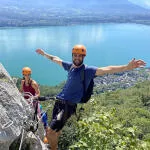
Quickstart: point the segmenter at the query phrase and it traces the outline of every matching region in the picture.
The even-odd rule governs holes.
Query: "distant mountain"
[[[146,24],[150,24],[150,21],[146,20],[150,20],[150,10],[148,10],[134,4],[127,0],[1,0],[0,5],[0,26],[10,26],[43,25],[53,25],[76,24],[82,23],[99,22],[131,22],[138,19],[139,21],[143,16],[144,23],[146,22]],[[142,21],[138,22],[139,23]]]
[[[18,7],[22,9],[28,9],[41,8],[39,9],[46,8],[44,9],[53,8],[58,8],[67,9],[71,8],[80,9],[86,9],[98,11],[105,11],[106,13],[109,12],[115,11],[115,12],[119,11],[120,12],[128,11],[137,12],[146,12],[146,9],[143,8],[134,4],[127,0],[1,0],[0,6],[2,7],[3,6],[11,7],[13,6]]]

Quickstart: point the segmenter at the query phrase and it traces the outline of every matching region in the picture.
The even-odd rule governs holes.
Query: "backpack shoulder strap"
[[[83,67],[81,71],[81,78],[82,82],[84,82],[85,74],[85,65],[83,63]]]
[[[85,82],[85,65],[83,63],[83,67],[81,71],[81,78],[83,85],[83,94],[84,96],[86,91]]]

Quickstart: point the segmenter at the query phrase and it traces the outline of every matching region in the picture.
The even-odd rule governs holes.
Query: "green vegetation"
[[[91,150],[150,150],[150,81],[145,81],[145,82],[134,85],[136,86],[125,89],[119,89],[115,91],[98,94],[93,95],[90,101],[86,104],[79,104],[77,111],[77,116],[73,116],[68,122],[64,128],[61,136],[59,141],[59,145],[60,149],[71,150],[86,150],[84,149]],[[63,84],[59,85],[61,86],[49,87],[40,86],[41,90],[41,95],[50,95],[52,96],[62,89]],[[49,102],[43,102],[42,104],[45,109]],[[50,120],[51,115],[52,107],[48,113]],[[83,112],[80,108],[81,106],[85,108]]]
[[[77,122],[75,117],[72,118],[68,124],[64,129],[64,133],[61,138],[60,146],[62,146],[62,149],[71,149],[75,150],[78,149],[82,150],[86,149],[93,150],[91,149],[100,150],[113,150],[111,149],[118,150],[146,150],[150,149],[150,85],[150,81],[145,81],[145,82],[138,84],[131,88],[124,90],[119,90],[111,92],[107,92],[102,94],[94,95],[89,103],[85,104],[84,108],[84,112],[81,113],[80,120]],[[75,123],[71,126],[71,122]],[[68,141],[65,140],[68,136]],[[68,142],[68,146],[66,143]]]
[[[56,94],[58,94],[60,92],[64,85],[64,82],[62,83],[61,84],[57,86],[58,85],[54,86],[44,86],[40,85],[40,87],[41,95],[46,96],[56,96]]]

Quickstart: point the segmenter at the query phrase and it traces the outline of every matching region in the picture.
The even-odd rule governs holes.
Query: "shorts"
[[[53,110],[52,119],[50,123],[50,127],[51,129],[56,131],[57,132],[61,130],[67,121],[71,116],[72,115],[76,113],[77,104],[70,103],[63,101],[57,101],[54,106]]]

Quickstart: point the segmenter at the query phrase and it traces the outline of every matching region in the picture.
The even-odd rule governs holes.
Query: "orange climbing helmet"
[[[86,56],[86,47],[83,45],[75,45],[72,50],[72,54],[80,54]]]
[[[33,72],[32,71],[29,67],[24,67],[22,70],[22,74],[25,75],[29,75]]]

